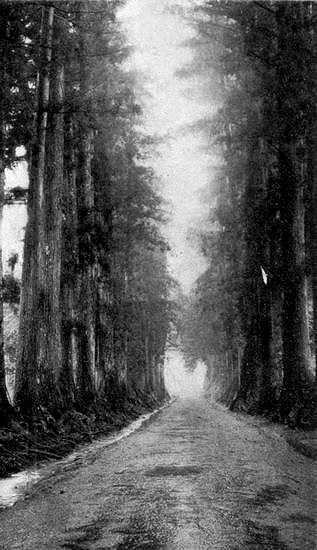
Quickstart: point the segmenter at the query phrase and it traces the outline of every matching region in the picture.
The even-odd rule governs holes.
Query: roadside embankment
[[[298,452],[307,457],[316,460],[317,458],[317,430],[307,432],[300,430],[294,430],[288,432],[285,437],[287,442]]]
[[[40,418],[32,422],[27,419],[17,418],[4,427],[0,427],[0,477],[4,477],[48,460],[55,460],[64,457],[82,444],[91,442],[97,438],[119,430],[146,413],[156,409],[164,403],[153,396],[148,397],[130,398],[115,408],[111,408],[101,402],[93,404],[90,409],[84,412],[73,410],[67,412],[58,419],[51,418]]]

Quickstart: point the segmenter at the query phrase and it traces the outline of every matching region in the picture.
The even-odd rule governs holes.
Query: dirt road
[[[0,512],[0,550],[51,550],[70,549],[74,550],[131,549],[156,550],[257,550],[312,550],[317,548],[317,468],[315,462],[298,454],[288,446],[277,430],[258,420],[235,415],[216,405],[210,404],[203,400],[175,402],[159,413],[135,433],[109,447],[99,442],[92,444],[82,458],[65,464],[40,481],[27,500],[21,501],[14,506]]]

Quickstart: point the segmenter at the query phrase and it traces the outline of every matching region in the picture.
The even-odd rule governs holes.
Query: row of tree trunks
[[[131,294],[138,307],[141,294],[151,293],[146,284],[136,284],[134,290],[130,290],[130,279],[134,276],[131,250],[134,246],[140,255],[140,274],[144,268],[140,251],[154,245],[161,249],[162,243],[156,223],[160,201],[154,189],[152,174],[139,166],[139,150],[146,146],[139,142],[135,121],[140,109],[132,98],[132,85],[120,67],[123,42],[116,19],[117,2],[109,3],[82,0],[65,4],[64,8],[56,1],[28,9],[12,8],[12,19],[21,29],[21,40],[14,41],[14,67],[21,65],[26,74],[27,86],[33,89],[28,111],[34,114],[34,122],[28,128],[33,137],[27,153],[30,181],[28,196],[28,222],[25,234],[18,353],[15,390],[15,403],[18,410],[31,419],[51,413],[55,416],[73,407],[84,410],[99,399],[125,402],[131,390],[128,378],[130,366],[129,347],[143,348],[145,339],[149,340],[149,319],[143,333],[131,344],[131,324],[140,325],[142,321],[134,318],[130,309]],[[152,374],[154,353],[148,340],[145,351],[147,372],[139,371],[148,378],[141,393],[149,392],[159,382],[157,374]],[[1,308],[0,315],[0,411],[8,406],[4,370]],[[9,45],[6,35],[6,18],[1,18],[0,49]],[[0,173],[2,186],[5,156],[0,132]],[[136,389],[141,385],[138,378],[132,376]],[[3,64],[0,71],[5,82],[6,71]],[[36,85],[33,70],[36,65],[38,73]],[[0,215],[2,211],[3,185],[0,200]],[[138,187],[135,200],[131,190]],[[1,102],[0,116],[6,107]],[[158,284],[159,293],[164,292]]]
[[[60,17],[54,18],[54,7],[44,7],[43,12],[43,58],[39,78],[37,118],[37,128],[30,169],[30,179],[29,220],[25,240],[20,327],[20,354],[17,371],[15,401],[21,412],[32,414],[40,407],[48,406],[51,411],[68,406],[76,400],[87,405],[94,397],[96,386],[96,301],[94,247],[92,240],[94,219],[94,189],[91,169],[94,132],[90,121],[91,95],[91,76],[89,64],[89,32],[81,32],[80,83],[80,106],[78,117],[68,116],[65,123],[64,63],[62,53],[63,28]],[[76,156],[74,149],[75,138],[78,147]]]
[[[277,60],[276,86],[271,89],[271,103],[268,108],[268,96],[263,101],[264,116],[272,116],[271,110],[276,108],[277,124],[275,137],[278,146],[273,150],[255,135],[248,138],[250,161],[247,167],[248,181],[245,191],[246,211],[245,257],[247,290],[246,299],[245,346],[241,371],[241,386],[238,398],[250,412],[273,412],[277,410],[279,397],[281,416],[298,423],[312,381],[310,373],[310,349],[307,304],[307,256],[305,220],[309,219],[311,269],[314,306],[314,325],[315,345],[317,346],[317,243],[316,140],[316,114],[315,102],[305,134],[304,122],[300,125],[300,118],[294,96],[296,89],[301,90],[305,77],[305,65],[293,48],[296,43],[299,51],[305,50],[303,27],[311,16],[308,5],[283,2],[278,4],[273,12],[276,35],[272,35],[270,49],[275,52]],[[281,328],[283,375],[279,382],[277,373],[278,369],[273,360],[276,336],[272,330],[276,313],[273,307],[273,296],[275,305],[281,301]],[[282,256],[278,274],[274,255],[279,247],[275,244],[280,237]],[[305,212],[304,197],[307,171],[310,204],[307,216]],[[309,142],[308,151],[308,165],[300,154],[300,150],[307,138]],[[271,174],[264,166],[270,166],[275,155],[278,176]],[[257,124],[252,120],[250,128],[258,128]],[[280,235],[275,231],[277,217]],[[258,112],[258,121],[262,121],[263,113]],[[254,15],[253,24],[258,24]],[[312,56],[312,71],[315,62]]]

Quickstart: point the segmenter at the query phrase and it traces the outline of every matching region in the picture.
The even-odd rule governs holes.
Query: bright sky
[[[145,89],[148,93],[142,98],[145,104],[144,121],[146,131],[154,135],[167,136],[165,144],[159,147],[160,158],[153,158],[151,163],[162,182],[162,194],[169,203],[170,219],[165,231],[172,249],[169,258],[172,273],[181,283],[185,291],[189,290],[197,276],[204,270],[205,262],[189,238],[189,230],[194,224],[194,220],[202,215],[202,206],[199,200],[198,191],[206,182],[208,158],[201,150],[201,138],[195,134],[180,132],[183,127],[196,121],[208,112],[208,106],[202,103],[201,99],[195,101],[191,92],[196,83],[178,78],[175,73],[193,59],[190,48],[184,46],[184,42],[193,36],[193,31],[183,18],[170,9],[176,4],[182,6],[188,4],[187,0],[129,0],[122,14],[123,20],[129,41],[134,48],[134,53],[129,62],[130,66],[145,75]]]

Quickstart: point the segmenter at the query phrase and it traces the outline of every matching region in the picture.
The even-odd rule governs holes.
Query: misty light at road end
[[[175,350],[167,352],[166,356],[164,370],[164,375],[166,388],[171,397],[186,398],[195,398],[201,396],[205,390],[206,375],[207,367],[202,362],[198,361],[195,370],[192,372],[188,372],[185,366],[184,358],[180,352]]]

